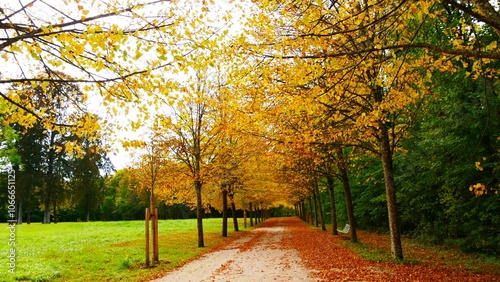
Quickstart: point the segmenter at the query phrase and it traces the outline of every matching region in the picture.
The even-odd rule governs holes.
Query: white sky
[[[209,8],[210,25],[215,29],[223,27],[220,31],[221,32],[225,29],[229,29],[228,35],[235,34],[242,31],[239,23],[243,16],[243,11],[233,7],[228,1],[216,1],[216,3]],[[113,151],[109,155],[110,159],[117,170],[133,165],[134,160],[141,151],[135,150],[126,150],[121,146],[120,142],[113,142]],[[122,130],[116,132],[116,139],[140,139],[148,136],[148,123],[144,127],[136,131]],[[193,16],[200,12],[201,6],[196,4],[200,1],[185,1],[180,11],[187,16]],[[118,117],[118,122],[126,123],[127,118],[130,121],[134,119],[133,116],[138,113],[133,109],[129,114]],[[186,77],[183,77],[182,74],[171,74],[165,74],[170,77],[178,77],[175,79],[182,82],[186,82]],[[232,17],[231,23],[228,23],[225,18],[223,20],[224,15],[230,12]],[[156,112],[153,105],[148,108],[152,117]],[[159,111],[164,114],[168,110],[169,106],[163,105],[165,106]],[[192,26],[187,28],[196,30],[198,26]],[[175,93],[178,95],[183,95],[180,93]]]

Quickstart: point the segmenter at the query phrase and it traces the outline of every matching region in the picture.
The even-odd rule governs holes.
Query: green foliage
[[[7,165],[7,164],[15,166],[19,166],[21,163],[21,158],[16,150],[14,145],[19,138],[18,134],[11,126],[7,125],[3,125],[3,120],[0,116],[0,165]]]
[[[499,197],[493,194],[476,197],[467,189],[470,185],[480,182],[498,185],[499,179],[491,165],[482,171],[475,169],[474,162],[485,159],[490,162],[497,162],[498,142],[494,141],[500,134],[498,125],[500,120],[498,94],[496,94],[496,84],[486,79],[472,80],[462,72],[454,74],[436,74],[434,92],[441,98],[426,101],[425,113],[418,118],[411,130],[411,137],[404,141],[403,146],[408,152],[397,157],[397,180],[399,184],[399,197],[401,213],[401,220],[406,231],[415,234],[420,238],[431,243],[446,243],[455,244],[465,251],[478,251],[496,254],[500,253],[500,215]]]
[[[81,214],[82,214],[80,218],[85,221],[89,221],[90,219],[91,212],[96,211],[101,203],[103,202],[103,194],[102,192],[105,188],[105,178],[101,174],[101,169],[106,175],[112,173],[112,165],[110,161],[98,148],[102,146],[101,141],[99,140],[93,141],[88,138],[83,138],[82,145],[84,152],[83,156],[73,157],[70,164],[72,167],[72,177],[68,185],[69,186],[74,197],[74,204]]]
[[[331,205],[328,191],[324,189],[320,189],[319,200],[320,198],[322,209],[323,209],[324,219],[326,224],[331,224],[332,222],[331,209]]]
[[[289,207],[283,206],[285,205],[280,205],[279,207],[271,209],[271,213],[273,217],[282,217],[294,215],[295,213],[293,209]]]
[[[104,196],[104,202],[102,208],[102,220],[127,220],[140,219],[144,217],[145,208],[149,206],[149,193],[144,190],[132,189],[139,185],[132,179],[128,170],[124,169],[117,172],[111,177],[108,180],[105,187]]]
[[[335,190],[334,188],[336,207],[336,214],[337,222],[340,226],[343,224],[348,223],[347,211],[345,198],[345,194],[340,182],[338,180],[335,184]],[[328,209],[326,212],[330,212]]]
[[[354,164],[353,170],[350,174],[352,194],[354,201],[354,210],[358,228],[362,229],[384,231],[388,231],[388,222],[386,200],[385,194],[384,177],[380,159],[368,155],[359,158]]]

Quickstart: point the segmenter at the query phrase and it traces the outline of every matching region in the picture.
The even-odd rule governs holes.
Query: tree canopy
[[[282,204],[294,206],[302,218],[324,224],[328,217],[337,228],[336,204],[344,208],[354,242],[356,226],[371,227],[366,217],[379,218],[391,235],[391,248],[394,258],[403,258],[400,235],[432,228],[436,237],[466,238],[497,234],[499,228],[483,226],[480,234],[466,235],[460,223],[472,225],[472,216],[467,222],[457,221],[446,236],[438,233],[431,221],[443,222],[446,217],[457,217],[456,209],[467,209],[465,202],[475,203],[492,213],[482,213],[486,218],[498,210],[500,139],[500,117],[498,72],[500,23],[499,8],[487,0],[455,1],[398,1],[394,0],[342,1],[202,1],[119,1],[61,0],[59,4],[36,0],[24,4],[20,2],[6,4],[0,12],[0,56],[7,68],[0,75],[3,144],[14,144],[25,133],[9,131],[9,123],[28,128],[40,125],[42,132],[75,133],[59,149],[81,156],[95,146],[104,129],[131,130],[124,143],[141,156],[130,175],[145,186],[137,189],[154,189],[163,203],[186,202],[197,209],[199,246],[203,245],[202,211],[220,205],[221,186],[236,183],[233,200],[239,208],[259,207],[263,209]],[[408,211],[414,205],[420,205],[425,224],[414,223]],[[138,136],[143,128],[149,128],[154,137]],[[445,206],[435,218],[430,212],[440,204]],[[450,119],[471,116],[460,125]],[[441,177],[459,185],[452,189]],[[440,171],[449,162],[454,171]],[[345,202],[339,204],[338,192],[344,194]],[[15,152],[7,152],[13,162],[17,159]],[[433,187],[433,191],[420,190],[426,185]],[[422,185],[411,189],[412,180]],[[491,215],[488,222],[494,223],[499,220]],[[465,178],[466,170],[475,177]],[[426,196],[412,199],[407,195]],[[331,197],[325,201],[327,189]]]

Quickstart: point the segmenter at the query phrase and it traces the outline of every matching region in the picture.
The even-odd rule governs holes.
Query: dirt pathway
[[[303,265],[297,250],[293,249],[285,249],[281,241],[291,237],[291,232],[284,224],[287,219],[281,218],[273,218],[264,222],[257,228],[232,243],[221,250],[204,255],[199,259],[191,262],[159,279],[153,281],[158,282],[187,281],[199,282],[197,281],[240,281],[318,281],[307,268]]]

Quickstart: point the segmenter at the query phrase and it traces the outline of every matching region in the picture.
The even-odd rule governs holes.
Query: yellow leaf
[[[480,165],[480,162],[475,162],[476,169],[480,171],[483,171],[483,169]]]
[[[490,43],[486,48],[486,50],[492,50],[497,48],[497,41],[494,41]]]

